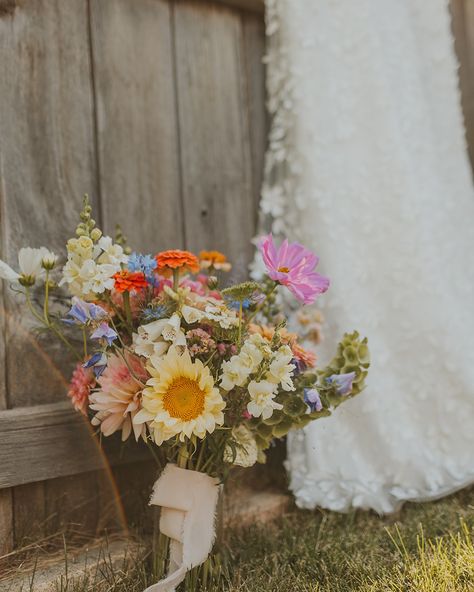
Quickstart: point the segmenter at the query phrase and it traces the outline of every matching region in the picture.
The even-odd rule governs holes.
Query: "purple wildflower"
[[[107,356],[102,352],[97,352],[90,357],[88,361],[83,364],[83,368],[92,368],[96,377],[98,379],[107,367]]]
[[[101,307],[95,304],[86,302],[77,297],[73,297],[72,300],[73,305],[67,314],[70,318],[63,319],[64,322],[68,324],[86,325],[91,321],[98,321],[107,317],[108,313]]]
[[[105,339],[110,347],[114,340],[118,337],[117,333],[105,322],[102,322],[95,330],[91,335],[91,339]]]
[[[304,401],[308,406],[312,412],[317,412],[322,411],[323,407],[318,390],[314,388],[304,388]]]
[[[339,395],[345,396],[351,393],[353,386],[353,382],[357,374],[353,371],[353,372],[342,374],[335,374],[325,379],[327,383],[335,386],[336,390]]]

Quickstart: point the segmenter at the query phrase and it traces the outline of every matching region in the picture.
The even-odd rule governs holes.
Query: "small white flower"
[[[293,372],[296,367],[295,364],[290,363],[293,357],[291,349],[286,345],[284,345],[276,352],[270,364],[269,371],[266,378],[271,382],[276,384],[280,384],[285,391],[291,391],[295,390],[292,379]]]
[[[244,385],[248,379],[252,369],[249,365],[245,365],[244,361],[237,355],[235,355],[228,361],[224,361],[222,365],[222,372],[220,384],[223,389],[227,391],[231,390],[236,386],[244,386]]]
[[[235,452],[228,443],[224,451],[224,462],[231,463],[238,466],[245,467],[252,467],[257,461],[258,453],[258,449],[256,441],[252,433],[245,425],[241,424],[241,425],[232,429],[232,437],[236,444],[235,448]]]
[[[267,419],[273,415],[273,411],[282,409],[284,406],[274,401],[275,392],[277,385],[266,380],[258,382],[253,380],[248,384],[248,389],[251,399],[247,406],[248,412],[254,417],[262,417],[263,419]]]
[[[120,267],[121,263],[128,263],[128,256],[124,252],[122,247],[118,244],[114,244],[112,238],[108,236],[102,236],[98,242],[97,245],[101,252],[101,253],[97,260],[99,264],[109,264]]]
[[[51,251],[47,250],[49,249],[44,249],[42,260],[42,267],[46,270],[51,270],[55,267],[58,260],[58,258],[56,254]]]
[[[137,332],[133,334],[133,348],[136,353],[147,358],[154,356],[160,357],[167,353],[168,349],[172,345],[179,348],[184,348],[186,344],[186,338],[184,333],[180,327],[180,316],[175,312],[169,319],[160,319],[138,327]]]
[[[192,324],[198,322],[204,318],[204,313],[200,310],[196,308],[186,305],[182,305],[181,312],[183,317],[187,324]]]
[[[16,281],[23,282],[28,285],[33,285],[38,278],[44,276],[45,271],[42,265],[43,257],[50,253],[45,247],[35,248],[25,247],[20,249],[18,255],[19,273],[12,269],[9,265],[0,260],[0,278],[12,281]]]
[[[224,306],[220,305],[208,304],[205,308],[205,318],[213,321],[219,324],[222,328],[227,329],[233,327],[238,326],[239,322],[236,312]]]

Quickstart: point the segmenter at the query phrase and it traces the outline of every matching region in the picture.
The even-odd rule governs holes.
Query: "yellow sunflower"
[[[208,368],[199,359],[193,362],[187,349],[182,355],[173,346],[164,357],[151,356],[147,369],[151,376],[143,392],[142,409],[134,419],[135,423],[147,423],[157,445],[178,434],[181,441],[194,435],[203,439],[207,432],[212,433],[216,426],[224,423],[223,411],[225,404]]]

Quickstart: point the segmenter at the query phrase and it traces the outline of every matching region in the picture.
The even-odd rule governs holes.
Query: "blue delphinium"
[[[336,390],[339,395],[345,396],[351,393],[353,386],[353,382],[356,376],[356,372],[349,372],[351,373],[339,374],[335,374],[325,379],[328,384],[336,386]]]
[[[134,252],[129,256],[128,263],[128,270],[132,272],[142,272],[146,278],[149,283],[154,283],[154,272],[157,266],[157,262],[151,255],[147,254],[146,255]]]
[[[304,400],[312,412],[317,412],[322,411],[323,407],[318,390],[314,388],[304,388]]]

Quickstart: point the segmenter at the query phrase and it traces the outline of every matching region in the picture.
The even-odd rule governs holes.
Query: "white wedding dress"
[[[381,513],[393,512],[404,500],[424,500],[442,496],[474,481],[474,193],[466,150],[455,59],[447,0],[267,0],[268,72],[269,105],[273,118],[261,206],[262,228],[304,243],[320,255],[319,271],[331,278],[331,289],[318,303],[326,319],[326,340],[320,355],[322,365],[344,331],[356,328],[369,339],[373,359],[366,390],[360,396],[341,406],[331,418],[320,420],[290,437],[288,467],[298,506],[309,508],[319,506],[344,512],[352,507],[372,508]]]

